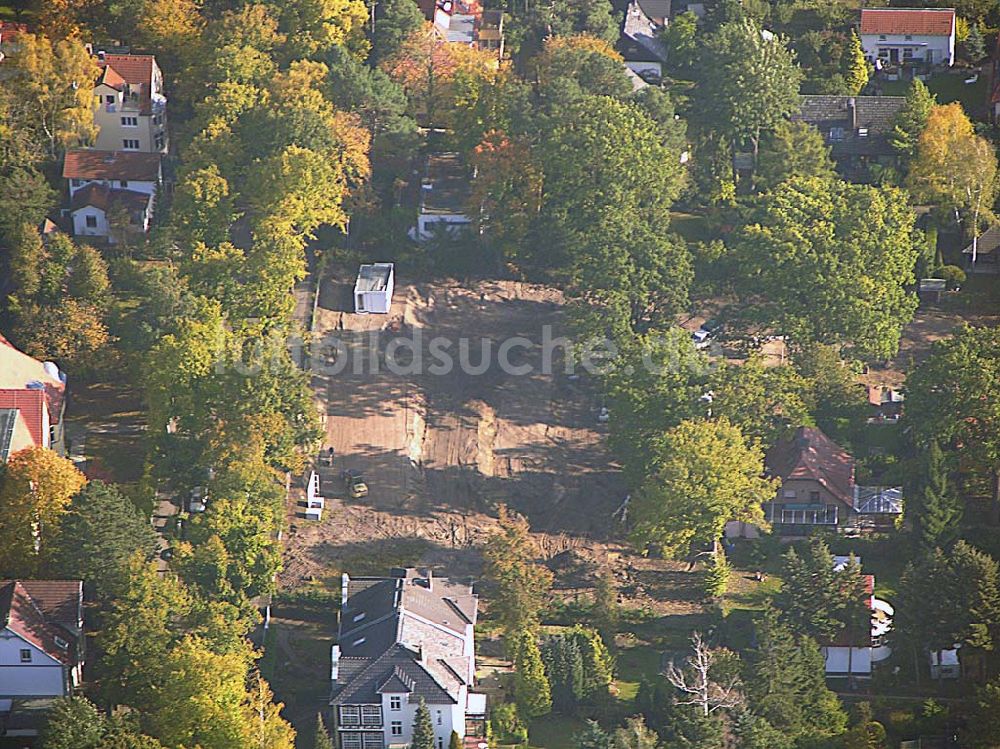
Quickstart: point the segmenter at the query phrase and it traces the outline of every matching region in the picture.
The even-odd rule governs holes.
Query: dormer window
[[[63,650],[68,650],[69,646],[68,642],[59,636],[55,636],[54,639],[55,642],[58,647]]]
[[[844,139],[844,128],[840,127],[834,127],[830,129],[830,140],[836,141],[840,141]]]
[[[867,127],[860,127],[857,131],[857,135],[861,138],[865,138],[869,136],[869,131]]]
[[[359,646],[363,644],[366,640],[366,637],[361,637],[353,642],[352,645],[355,646]]]
[[[366,613],[365,612],[361,612],[353,617],[353,622],[358,622],[364,619],[366,615]]]

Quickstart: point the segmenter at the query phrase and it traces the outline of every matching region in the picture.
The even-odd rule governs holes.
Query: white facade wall
[[[84,236],[107,237],[109,233],[107,219],[103,210],[93,206],[86,206],[72,213],[73,229],[74,236]],[[87,225],[87,217],[92,217],[95,224],[93,227]]]
[[[430,239],[435,235],[434,224],[444,224],[449,231],[466,231],[471,225],[471,218],[461,214],[444,214],[434,213],[426,214],[422,213],[418,215],[417,229],[415,239],[419,241],[425,241]]]
[[[94,113],[94,123],[99,129],[97,139],[94,147],[99,150],[119,151],[128,150],[150,153],[167,153],[166,111],[164,106],[157,105],[152,113],[142,114],[136,105],[125,102],[124,93],[103,84],[94,87],[95,108]],[[126,139],[139,141],[138,148],[125,149],[124,143]],[[136,125],[126,124],[122,118],[135,118]],[[157,147],[157,135],[161,136],[161,147]]]
[[[41,650],[8,629],[0,630],[0,697],[33,696],[66,696],[67,692],[64,666]],[[21,650],[31,651],[31,662],[21,662]]]
[[[954,33],[950,36],[937,35],[871,34],[863,34],[859,36],[866,56],[872,62],[880,58],[886,63],[890,62],[893,50],[895,50],[895,62],[902,63],[908,60],[923,61],[933,64],[953,65],[954,61],[955,40]],[[906,57],[903,52],[907,49],[911,50],[912,57]]]
[[[69,179],[69,192],[71,197],[78,191],[91,183],[100,184],[113,189],[127,189],[131,191],[152,195],[156,192],[157,183],[149,181],[126,181],[111,179]]]

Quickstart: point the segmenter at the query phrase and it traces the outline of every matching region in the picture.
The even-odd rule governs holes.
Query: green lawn
[[[574,717],[557,714],[551,714],[532,720],[529,726],[529,746],[538,749],[575,749],[575,736],[584,729],[585,725],[583,721]]]
[[[961,102],[967,114],[973,118],[982,118],[985,113],[985,104],[987,77],[981,73],[976,84],[964,84],[965,79],[970,76],[967,71],[936,73],[926,81],[928,88],[936,95],[938,102],[943,104],[955,101]],[[904,96],[910,85],[909,81],[881,81],[882,94],[889,96]]]
[[[617,678],[615,682],[618,692],[618,699],[624,701],[633,701],[638,691],[639,685],[643,679],[652,680],[658,675],[660,663],[660,650],[649,645],[638,645],[633,647],[620,649],[617,656]]]

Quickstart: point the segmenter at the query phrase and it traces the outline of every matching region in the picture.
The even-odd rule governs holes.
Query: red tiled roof
[[[792,437],[779,440],[767,454],[766,465],[770,474],[783,480],[794,479],[808,479],[815,480],[848,506],[852,508],[854,500],[854,460],[849,454],[816,427],[799,427]]]
[[[98,84],[106,85],[116,90],[121,90],[126,83],[125,79],[113,68],[105,65],[98,80]]]
[[[0,621],[8,628],[56,660],[67,665],[74,665],[76,661],[75,635],[67,627],[76,627],[79,622],[78,617],[70,621],[55,618],[57,611],[48,609],[41,598],[36,600],[27,590],[30,583],[6,580],[0,582]],[[46,581],[52,586],[65,586],[64,598],[69,596],[69,588],[73,587],[78,602],[82,583],[78,581]],[[57,637],[69,644],[66,648],[61,647],[56,641]]]
[[[23,23],[8,21],[0,21],[0,39],[6,42],[13,40],[18,33],[28,33],[28,26]]]
[[[39,389],[0,389],[0,408],[7,409],[18,409],[32,439],[36,446],[41,447],[47,446],[48,442],[44,433],[44,410],[47,406],[46,391]]]
[[[124,81],[132,85],[142,85],[151,86],[153,74],[154,56],[150,55],[115,54],[105,54],[103,60],[97,58],[97,64],[102,68],[113,68],[115,73]]]
[[[862,9],[860,34],[898,34],[951,36],[955,26],[955,9]]]
[[[65,155],[63,173],[63,178],[92,179],[112,179],[117,180],[157,182],[160,175],[160,155],[156,153],[109,151],[102,151],[90,149],[68,150]]]
[[[131,210],[144,210],[148,207],[151,196],[145,193],[123,189],[113,189],[97,183],[91,183],[74,193],[71,202],[71,210],[75,211],[87,206],[92,206],[106,212],[113,203],[124,203]]]

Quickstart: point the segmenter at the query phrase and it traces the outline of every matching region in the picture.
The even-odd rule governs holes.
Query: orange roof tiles
[[[65,155],[63,173],[63,178],[100,179],[157,182],[160,176],[160,154],[156,153],[101,151],[90,149],[68,150]]]
[[[955,26],[955,9],[862,9],[860,34],[890,34],[951,36]]]
[[[44,390],[0,388],[0,409],[18,409],[32,439],[35,445],[39,447],[47,447],[44,431],[44,410],[47,406],[46,394]]]
[[[6,627],[56,660],[67,665],[74,665],[77,659],[75,649],[70,645],[76,634],[64,627],[75,628],[79,622],[79,603],[82,586],[81,581],[47,581],[54,592],[56,586],[61,586],[62,611],[48,610],[43,601],[34,598],[27,588],[33,581],[0,581],[0,620]],[[69,607],[76,611],[72,620],[66,619]],[[74,598],[74,605],[68,607],[65,603],[66,598]],[[59,644],[57,638],[65,643],[66,648]]]
[[[152,83],[153,69],[155,59],[152,55],[106,54],[103,60],[97,59],[98,65],[103,68],[113,68],[114,72],[124,81],[132,85],[139,85],[144,84],[149,87]]]

